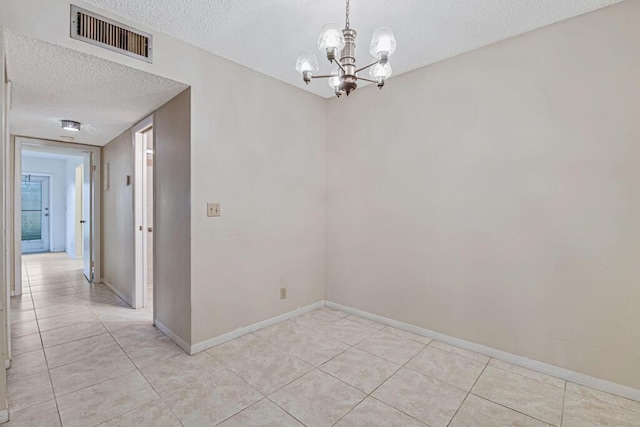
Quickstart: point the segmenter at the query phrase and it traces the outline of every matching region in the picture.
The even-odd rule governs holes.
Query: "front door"
[[[50,202],[49,198],[50,178],[46,176],[22,174],[21,192],[22,238],[22,253],[45,252],[50,250],[49,232],[50,228]]]

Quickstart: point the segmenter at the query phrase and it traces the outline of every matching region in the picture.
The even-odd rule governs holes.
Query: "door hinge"
[[[93,266],[94,268],[94,261],[92,260],[90,264],[92,268]]]
[[[97,166],[95,165],[93,165],[91,169],[92,171],[96,171],[97,170]]]

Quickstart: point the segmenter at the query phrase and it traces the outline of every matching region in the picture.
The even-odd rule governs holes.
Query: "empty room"
[[[0,423],[16,426],[491,427],[499,426],[640,427],[640,0],[328,0],[324,1],[4,0],[0,3],[2,232],[0,271],[0,351],[6,370],[0,377]]]

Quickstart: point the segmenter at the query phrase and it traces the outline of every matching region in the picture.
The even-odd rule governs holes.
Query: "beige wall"
[[[134,165],[133,134],[132,129],[128,129],[102,148],[102,171],[106,170],[107,162],[109,166],[109,189],[102,192],[102,252],[102,278],[119,291],[126,301],[131,305],[134,282],[134,228],[133,207]],[[125,180],[126,176],[130,176],[130,184],[126,185]]]
[[[0,3],[0,30],[6,28],[188,84],[191,88],[191,222],[192,342],[196,343],[320,300],[324,297],[325,279],[325,181],[326,100],[154,31],[154,63],[150,64],[71,39],[69,35],[69,0],[5,0]],[[206,202],[222,203],[222,218],[206,218]],[[287,300],[279,300],[279,289],[282,285],[289,288]],[[139,26],[100,10],[103,15],[134,26]],[[97,8],[81,1],[73,2],[92,11]]]
[[[153,237],[154,287],[154,317],[171,330],[187,343],[192,344],[191,301],[192,290],[191,285],[191,167],[190,134],[191,114],[190,110],[191,92],[189,88],[154,112],[154,227]]]
[[[481,344],[640,389],[640,261],[640,164],[640,1],[629,1],[391,79],[383,91],[367,87],[348,99],[335,99],[329,102],[328,173],[328,270],[327,299]]]

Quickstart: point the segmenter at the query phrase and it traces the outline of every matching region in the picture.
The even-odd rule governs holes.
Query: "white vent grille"
[[[98,46],[136,58],[143,60],[147,62],[152,62],[152,44],[153,40],[152,35],[135,29],[109,19],[71,4],[71,37]]]

